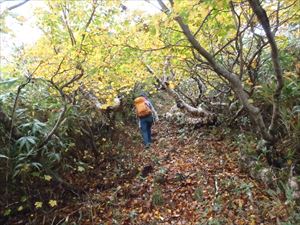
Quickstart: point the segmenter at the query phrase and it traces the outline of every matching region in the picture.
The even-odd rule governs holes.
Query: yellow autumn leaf
[[[37,209],[42,207],[43,203],[41,202],[35,202],[34,206],[35,204],[35,208],[37,208]]]
[[[250,98],[248,99],[248,103],[253,104],[254,102],[254,100]]]
[[[256,223],[255,215],[251,215],[251,220],[250,225],[255,225]]]
[[[168,86],[169,86],[170,89],[174,89],[175,87],[174,83],[172,82],[170,82]]]
[[[53,178],[49,175],[44,175],[44,179],[47,181],[49,181]]]
[[[52,207],[58,206],[57,205],[57,201],[55,200],[49,200],[48,204]]]
[[[100,108],[104,110],[106,110],[108,107],[108,105],[104,104],[105,105],[101,105]]]

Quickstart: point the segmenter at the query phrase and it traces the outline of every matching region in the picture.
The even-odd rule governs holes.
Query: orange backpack
[[[134,104],[136,109],[137,116],[140,117],[144,117],[148,116],[152,114],[152,112],[150,108],[147,104],[146,102],[147,100],[143,97],[139,97],[134,100]]]

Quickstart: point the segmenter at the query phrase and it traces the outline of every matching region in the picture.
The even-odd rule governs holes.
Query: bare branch
[[[161,8],[161,11],[167,14],[170,14],[171,11],[170,10],[165,4],[162,0],[157,0]]]
[[[47,80],[45,81],[49,83],[60,93],[60,94],[63,104],[63,106],[56,122],[51,130],[38,145],[37,148],[40,149],[49,142],[49,141],[53,135],[59,127],[61,124],[64,118],[64,116],[67,110],[67,107],[66,96],[62,89],[57,86],[54,82]],[[41,155],[41,151],[39,151],[38,154],[39,157]]]
[[[195,31],[194,36],[196,36],[200,31],[208,18],[211,14],[213,10],[210,10],[203,20],[196,32]]]
[[[76,40],[69,24],[66,9],[67,11],[66,7],[68,6],[64,5],[62,9],[63,15],[62,21],[66,24],[65,25],[67,28],[70,38],[72,46],[75,46],[76,44]]]
[[[227,47],[233,42],[237,40],[237,36],[235,36],[235,37],[231,39],[224,45],[216,52],[212,55],[215,57],[217,55]],[[237,34],[238,35],[240,35],[244,33],[248,28],[249,27],[245,27],[242,31]]]
[[[14,102],[14,103],[11,115],[11,119],[10,130],[9,139],[10,141],[14,132],[14,128],[15,112],[17,107],[18,101],[21,91],[26,85],[30,83],[34,74],[42,64],[43,62],[41,61],[35,69],[30,75],[31,76],[27,77],[26,81],[18,87],[16,95]]]
[[[64,56],[59,65],[56,71],[52,77],[51,78],[51,82],[55,82],[53,81],[55,76],[58,75],[64,61],[66,57],[67,56]]]
[[[235,61],[232,66],[232,70],[235,64],[238,60],[239,58],[240,64],[240,70],[239,75],[240,79],[242,78],[244,70],[243,50],[243,42],[242,38],[243,38],[242,34],[240,32],[241,24],[241,20],[240,16],[236,11],[234,7],[234,5],[232,1],[230,1],[230,5],[233,16],[235,23],[237,32],[236,37],[236,45],[237,53],[238,53]],[[248,27],[248,26],[249,25],[245,26]]]
[[[31,0],[24,0],[24,1],[20,3],[7,8],[8,11],[9,9],[9,11],[19,7],[30,1]]]
[[[71,84],[74,83],[74,82],[79,80],[84,74],[84,70],[81,65],[80,62],[77,66],[77,69],[81,70],[80,71],[80,73],[75,75],[74,77],[73,75],[73,78],[61,86],[61,89],[63,89],[67,87]]]
[[[93,4],[93,9],[91,14],[85,26],[84,33],[83,32],[81,41],[80,45],[80,49],[79,52],[81,52],[83,43],[85,39],[86,35],[87,34],[85,34],[88,28],[92,21],[96,11],[97,5],[97,1],[94,1]]]
[[[171,7],[174,7],[174,0],[169,0],[169,1],[171,5]]]

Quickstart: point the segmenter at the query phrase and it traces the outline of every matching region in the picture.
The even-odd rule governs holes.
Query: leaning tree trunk
[[[268,130],[263,119],[259,109],[249,102],[249,98],[248,94],[244,90],[242,82],[236,74],[232,73],[225,68],[220,64],[216,62],[214,58],[209,52],[205,50],[192,34],[187,24],[185,24],[180,16],[177,16],[175,19],[180,26],[184,34],[194,49],[202,56],[207,60],[209,64],[216,73],[221,76],[228,80],[233,90],[237,96],[244,107],[246,109],[258,128],[264,140],[274,143],[274,137]]]
[[[177,16],[173,19],[175,19],[181,28],[184,34],[192,46],[200,55],[206,59],[208,63],[215,72],[220,76],[228,80],[233,90],[243,106],[248,112],[250,116],[259,130],[261,135],[263,139],[271,143],[275,143],[275,138],[273,134],[268,130],[263,119],[259,109],[249,102],[249,95],[245,91],[243,87],[243,83],[242,82],[237,75],[233,73],[228,70],[215,60],[214,56],[207,51],[198,41],[192,33],[188,25],[185,24],[181,16]],[[158,2],[162,8],[162,11],[168,15],[170,11],[167,7],[162,1],[163,0],[158,0]]]
[[[265,32],[269,43],[271,48],[271,56],[276,79],[276,87],[275,91],[273,95],[273,109],[271,122],[269,127],[269,131],[273,136],[275,133],[276,127],[279,115],[279,104],[281,93],[281,91],[284,85],[281,66],[280,64],[278,48],[274,37],[274,33],[271,30],[271,28],[269,20],[265,10],[263,9],[258,0],[249,0],[250,5],[253,11],[257,17]]]

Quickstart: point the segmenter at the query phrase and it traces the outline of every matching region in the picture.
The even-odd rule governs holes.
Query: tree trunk
[[[273,109],[271,122],[269,127],[269,131],[273,136],[275,133],[277,125],[276,122],[278,121],[279,113],[279,103],[280,99],[281,91],[284,85],[281,66],[280,64],[278,48],[274,37],[274,33],[271,30],[270,24],[265,10],[263,9],[258,0],[249,0],[250,5],[253,11],[257,17],[265,32],[269,43],[271,48],[271,56],[276,79],[276,87],[275,91],[273,95]]]
[[[194,49],[207,60],[209,64],[216,73],[224,78],[229,81],[230,85],[242,104],[248,112],[253,119],[261,134],[263,139],[270,142],[274,143],[274,137],[268,130],[265,124],[259,109],[250,103],[248,94],[244,91],[242,83],[238,76],[232,73],[226,69],[221,65],[215,61],[214,57],[201,46],[199,42],[195,38],[188,27],[189,26],[185,24],[180,16],[177,16],[175,19],[180,26],[184,34]]]

